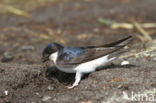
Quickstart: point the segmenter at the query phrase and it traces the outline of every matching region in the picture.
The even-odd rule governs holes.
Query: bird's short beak
[[[42,62],[44,63],[48,61],[50,59],[47,57],[42,57]]]

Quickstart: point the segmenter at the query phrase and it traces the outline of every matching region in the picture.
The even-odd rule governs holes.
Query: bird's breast
[[[58,69],[63,72],[70,73],[75,73],[76,72],[75,68],[68,68],[60,67],[59,65],[55,64]]]

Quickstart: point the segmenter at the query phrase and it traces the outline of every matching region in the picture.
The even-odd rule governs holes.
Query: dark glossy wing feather
[[[121,43],[129,39],[128,43],[129,42],[132,40],[132,36],[127,36],[129,37],[126,37],[117,41],[107,44],[97,46],[93,46],[81,47],[79,48],[87,48],[87,49],[91,48],[95,48],[108,47],[112,47]]]
[[[93,60],[99,58],[103,56],[105,56],[114,52],[120,49],[130,42],[132,40],[124,41],[128,39],[130,38],[129,37],[122,39],[116,42],[109,44],[111,45],[107,44],[106,47],[104,45],[95,47],[94,46],[86,48],[87,47],[83,48],[85,47],[77,48],[75,48],[75,51],[73,50],[68,49],[64,50],[63,51],[59,57],[57,61],[57,63],[60,67],[67,68],[72,68],[78,65],[79,64]],[[121,42],[125,41],[125,43],[123,43]]]

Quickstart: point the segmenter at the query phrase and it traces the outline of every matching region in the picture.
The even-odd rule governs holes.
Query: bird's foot
[[[77,85],[78,87],[78,84],[74,84],[71,86],[67,86],[68,89],[72,89],[76,87]]]

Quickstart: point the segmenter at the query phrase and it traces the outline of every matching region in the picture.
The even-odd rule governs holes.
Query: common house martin
[[[128,36],[120,40],[107,44],[96,46],[78,47],[69,47],[63,46],[57,43],[51,43],[44,48],[42,55],[42,61],[45,62],[49,60],[53,62],[58,70],[68,73],[76,73],[75,80],[72,86],[67,87],[69,88],[73,88],[78,85],[83,75],[84,74],[94,72],[98,67],[103,66],[120,56],[118,55],[122,53],[122,52],[120,49],[127,45],[132,40],[132,36]]]

